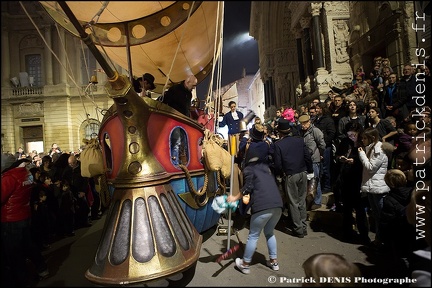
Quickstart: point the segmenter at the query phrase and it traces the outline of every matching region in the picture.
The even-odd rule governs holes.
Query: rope
[[[189,19],[193,10],[193,9],[195,2],[196,1],[193,1],[189,12],[188,17],[186,21],[185,26],[183,30],[182,35],[178,44],[174,58],[171,64],[170,70],[166,76],[167,78],[164,86],[162,91],[166,91],[165,90],[167,86],[169,78],[170,80],[170,75],[176,59],[181,43],[185,34],[185,32],[189,23]],[[162,92],[161,98],[161,102],[163,102],[164,97],[164,93]]]
[[[199,196],[197,197],[204,195],[206,192],[207,187],[208,183],[208,180],[207,173],[205,173],[204,185],[203,188],[205,187],[206,189],[202,189],[201,192],[197,192],[192,182],[192,179],[188,170],[186,166],[182,164],[177,165],[183,170],[186,176],[187,183],[189,187],[191,194],[195,195],[193,196]]]

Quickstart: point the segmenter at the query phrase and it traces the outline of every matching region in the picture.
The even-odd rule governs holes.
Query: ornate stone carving
[[[313,2],[315,3],[311,3],[310,10],[310,12],[314,18],[314,16],[319,16],[320,14],[320,10],[322,7],[322,3],[320,2]]]
[[[305,84],[303,86],[303,91],[306,93],[310,93],[311,91],[311,82],[310,77],[309,75],[306,79]]]
[[[326,11],[327,14],[331,14],[333,15],[337,14],[339,15],[345,13],[349,13],[349,1],[325,1],[323,6]]]
[[[310,27],[310,23],[311,17],[301,17],[299,22],[301,26],[302,29],[308,28]]]
[[[307,13],[308,3],[307,1],[301,2],[303,1],[285,1],[288,3],[288,7],[290,11],[291,17],[291,28],[294,28],[300,20],[301,17],[306,13]]]
[[[18,116],[20,117],[37,116],[41,116],[43,115],[42,104],[40,103],[23,103],[18,106]]]
[[[291,31],[292,34],[294,35],[295,39],[300,39],[302,36],[302,30],[298,28],[293,28]]]
[[[27,35],[21,40],[20,45],[20,49],[26,48],[43,47],[43,43],[41,39],[41,38],[36,35]]]
[[[349,56],[347,50],[347,44],[349,39],[349,35],[350,35],[348,26],[346,20],[335,20],[333,24],[334,41],[335,45],[336,62],[339,63],[343,63],[348,61],[349,60]]]

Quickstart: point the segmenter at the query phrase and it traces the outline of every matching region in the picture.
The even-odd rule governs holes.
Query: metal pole
[[[230,187],[230,196],[232,196],[232,193],[234,185],[234,163],[235,157],[237,150],[237,141],[236,135],[229,135],[230,139],[230,146],[231,162],[231,166]],[[231,226],[231,209],[229,209],[228,214],[228,231],[227,248],[227,252],[230,248]]]

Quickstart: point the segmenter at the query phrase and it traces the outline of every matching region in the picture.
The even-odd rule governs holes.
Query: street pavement
[[[251,273],[247,276],[236,269],[234,261],[236,256],[241,257],[241,250],[217,264],[216,260],[222,253],[227,251],[227,236],[218,235],[217,226],[203,233],[203,241],[199,258],[195,266],[181,273],[162,279],[127,285],[131,287],[196,287],[211,286],[228,287],[232,286],[241,287],[262,286],[275,287],[299,287],[303,285],[304,273],[302,266],[303,262],[310,256],[316,253],[328,252],[341,254],[349,261],[357,264],[366,280],[361,280],[358,286],[365,287],[381,286],[365,282],[376,282],[386,278],[403,278],[395,267],[396,264],[361,244],[342,242],[340,236],[341,214],[325,209],[309,212],[309,223],[308,235],[303,238],[292,237],[284,232],[285,223],[281,217],[275,232],[277,238],[278,250],[279,271],[274,271],[264,265],[268,256],[264,235],[261,234],[251,265]],[[101,285],[88,281],[84,276],[87,269],[92,265],[101,235],[106,215],[104,214],[101,219],[93,221],[92,227],[78,229],[75,236],[62,239],[52,243],[51,248],[43,252],[48,264],[50,272],[49,277],[34,283],[35,287],[97,287]],[[239,238],[243,243],[247,243],[248,227],[248,221],[241,216],[234,216],[233,221],[233,228],[239,230]],[[237,237],[233,234],[230,239],[230,248],[238,243]],[[374,234],[370,232],[370,238],[374,240]],[[221,219],[226,225],[229,221]]]

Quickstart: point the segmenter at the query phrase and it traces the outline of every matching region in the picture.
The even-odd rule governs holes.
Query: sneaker
[[[266,265],[272,269],[272,270],[277,271],[279,270],[279,267],[278,262],[272,262],[269,260],[267,260]]]
[[[321,208],[321,205],[317,204],[313,204],[311,207],[311,210],[315,210]]]
[[[297,233],[292,229],[288,227],[286,227],[285,230],[285,232],[289,235],[300,238],[304,238],[304,234],[299,234]]]
[[[47,269],[44,270],[38,273],[39,277],[43,278],[48,276],[49,274],[49,270]]]
[[[250,274],[250,270],[249,266],[247,266],[243,265],[243,260],[240,258],[236,258],[235,262],[236,266],[242,273],[246,274]]]

